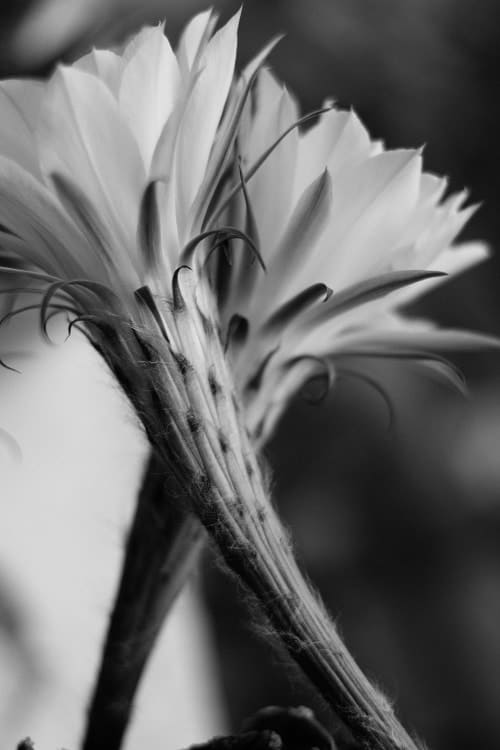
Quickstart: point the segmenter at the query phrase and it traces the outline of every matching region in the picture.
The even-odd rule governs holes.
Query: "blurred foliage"
[[[500,744],[500,514],[500,358],[491,356],[460,358],[475,394],[467,403],[397,365],[373,369],[393,399],[397,425],[388,433],[385,404],[361,382],[342,382],[319,410],[297,402],[270,449],[279,505],[292,530],[301,559],[323,595],[359,661],[397,702],[403,719],[438,750],[492,750]],[[245,61],[277,31],[287,33],[272,58],[273,67],[309,110],[329,95],[358,112],[374,137],[383,138],[389,147],[425,146],[426,169],[449,175],[453,189],[469,186],[473,201],[485,202],[466,229],[465,238],[483,238],[500,249],[500,105],[496,94],[500,67],[500,14],[494,0],[272,0],[247,0],[241,30],[240,57]],[[41,72],[62,54],[71,57],[92,44],[120,38],[134,23],[166,16],[169,34],[175,37],[189,16],[205,4],[194,0],[160,1],[110,0],[106,3],[59,1],[59,14],[66,14],[66,27],[54,27],[40,11],[58,5],[46,0],[17,34],[12,31],[28,6],[36,10],[34,0],[3,4],[3,71]],[[268,642],[250,633],[237,586],[213,570],[207,577],[207,596],[213,611],[228,699],[235,726],[261,704],[312,703],[315,699],[296,673],[284,668]],[[492,260],[421,302],[417,310],[448,323],[500,333],[499,252]],[[226,0],[214,4],[225,19],[240,3]]]

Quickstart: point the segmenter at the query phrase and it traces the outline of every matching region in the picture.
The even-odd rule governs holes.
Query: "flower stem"
[[[199,519],[218,547],[227,564],[256,598],[274,633],[364,750],[417,750],[417,746],[396,718],[386,698],[371,685],[346,648],[324,608],[298,568],[285,532],[272,506],[262,466],[258,462],[255,446],[246,426],[246,416],[234,388],[217,329],[207,316],[200,320],[197,303],[185,303],[176,275],[177,285],[173,304],[164,308],[164,316],[174,315],[179,341],[189,354],[198,358],[194,365],[182,351],[174,352],[167,340],[148,341],[138,338],[141,347],[140,370],[126,378],[120,367],[112,368],[142,422],[147,436],[155,450],[159,467],[169,477],[181,509],[183,501]],[[128,659],[142,659],[144,636],[149,630],[144,616],[139,626],[127,627],[117,620],[117,631],[142,637],[132,645],[119,639],[111,657],[114,668],[111,695],[133,697],[135,683],[126,692],[120,691],[122,653],[124,648]],[[136,541],[147,560],[147,571],[158,571],[158,549],[143,536]],[[83,750],[118,750],[119,744],[111,744],[85,743]],[[133,587],[127,589],[129,597],[140,591],[141,574]],[[158,496],[159,516],[165,503],[165,486]],[[105,711],[112,716],[118,710],[101,701]],[[151,620],[150,629],[160,627],[161,617]],[[181,528],[186,514],[176,519]],[[139,525],[136,518],[131,543]],[[139,611],[152,612],[143,605]],[[208,343],[202,348],[203,335]],[[125,620],[130,616],[125,606]]]
[[[112,612],[101,659],[101,663],[90,706],[82,750],[119,750],[132,713],[134,699],[140,679],[166,616],[197,560],[205,539],[204,530],[196,518],[182,509],[176,499],[177,489],[168,487],[168,478],[153,453],[149,459],[127,543],[121,577]]]
[[[195,439],[208,476],[207,492],[198,496],[192,492],[193,508],[215,541],[226,563],[256,598],[274,633],[336,714],[350,730],[359,747],[368,750],[417,750],[417,745],[398,721],[387,699],[369,682],[348,651],[321,602],[297,566],[289,541],[270,500],[264,473],[250,444],[244,428],[240,430],[238,440],[233,434],[231,442],[214,439],[209,425],[195,431]]]
[[[220,523],[216,531],[216,540],[226,563],[257,599],[267,619],[271,629],[337,715],[348,727],[359,747],[369,750],[417,750],[417,746],[396,718],[388,701],[369,681],[353,659],[320,601],[298,568],[277,517],[269,504],[266,517],[261,514],[259,520],[246,519],[244,532],[245,544],[234,545],[234,529],[232,524]]]

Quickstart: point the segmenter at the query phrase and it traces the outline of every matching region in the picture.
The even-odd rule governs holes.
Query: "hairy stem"
[[[174,301],[161,307],[178,339],[176,352],[165,337],[150,342],[140,337],[140,370],[132,357],[130,378],[121,366],[127,357],[115,358],[117,366],[112,368],[143,424],[147,436],[155,449],[159,464],[177,488],[177,494],[199,519],[215,542],[229,567],[255,596],[274,632],[332,709],[350,730],[359,747],[365,750],[417,750],[417,745],[397,720],[387,699],[370,683],[347,650],[323,606],[298,568],[285,532],[272,506],[263,469],[257,458],[255,445],[246,425],[246,415],[234,385],[217,327],[207,316],[201,317],[197,299],[191,299],[192,289],[188,284],[183,287],[177,273],[173,279]],[[156,546],[143,538],[137,542],[150,562],[148,570],[158,570]],[[140,627],[124,628],[126,633],[148,633],[148,624],[141,618]],[[114,695],[133,695],[135,687],[123,693],[113,683]],[[158,509],[165,505],[165,489],[159,496]],[[98,744],[84,744],[84,750],[98,750]],[[106,743],[106,750],[117,750],[119,745]],[[155,618],[149,627],[158,628],[160,620]],[[122,633],[124,626],[118,620],[115,628]],[[134,650],[141,657],[140,641]],[[121,679],[119,668],[115,673]]]
[[[205,539],[205,533],[196,517],[183,510],[175,497],[169,497],[168,479],[157,458],[152,454],[148,462],[138,500],[136,511],[127,542],[121,577],[110,620],[102,655],[100,668],[92,696],[82,750],[119,750],[133,710],[133,703],[140,679],[166,616],[197,560]]]
[[[257,597],[272,628],[291,656],[350,730],[361,747],[384,750],[416,750],[417,746],[398,721],[385,697],[371,685],[352,657],[335,628],[311,593],[297,597],[294,588],[298,576],[284,575],[283,592],[278,596],[264,565],[254,565],[250,568],[237,564],[232,560],[233,568]]]
[[[346,648],[327,612],[298,567],[286,534],[270,500],[265,475],[244,427],[226,437],[220,431],[214,435],[209,423],[197,422],[193,434],[206,473],[205,494],[190,494],[194,509],[212,536],[227,564],[255,596],[275,634],[330,706],[349,729],[360,747],[370,750],[417,750],[417,746],[396,718],[388,701],[367,679]]]
[[[258,601],[274,633],[337,715],[349,729],[360,747],[370,750],[417,750],[417,745],[398,721],[387,699],[373,686],[360,669],[344,644],[328,614],[297,566],[278,518],[268,503],[266,514],[250,515],[240,521],[243,533],[239,544],[234,543],[234,518],[218,525],[215,534],[217,544],[228,566],[248,588]]]

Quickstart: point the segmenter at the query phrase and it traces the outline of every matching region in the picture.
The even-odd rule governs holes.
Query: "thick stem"
[[[350,730],[357,743],[366,750],[417,750],[417,746],[397,720],[386,698],[371,685],[345,647],[331,620],[297,566],[285,533],[273,509],[241,407],[217,331],[209,316],[201,317],[197,299],[192,299],[193,289],[188,285],[183,288],[176,274],[173,304],[165,306],[164,313],[178,338],[176,354],[166,342],[163,348],[142,342],[143,356],[147,366],[147,376],[120,379],[120,369],[115,367],[115,372],[141,419],[148,437],[155,448],[165,472],[175,473],[178,488],[182,486],[184,498],[217,544],[228,565],[256,597],[275,633],[327,702]],[[147,555],[153,559],[156,554],[153,544],[148,544]],[[136,381],[150,386],[139,391],[133,387]],[[98,745],[86,744],[84,750],[98,750]],[[103,745],[108,750],[117,750],[118,745]]]
[[[245,523],[245,536],[248,541],[244,546],[231,545],[229,537],[234,537],[234,528],[221,524],[217,530],[217,543],[228,565],[246,585],[259,602],[273,631],[286,648],[290,655],[349,729],[360,746],[369,750],[417,750],[417,746],[399,722],[386,698],[371,685],[348,651],[326,611],[297,566],[274,512],[270,508],[260,529],[252,521]]]
[[[274,633],[334,711],[350,730],[360,747],[370,750],[417,750],[417,746],[396,718],[388,701],[367,679],[346,648],[327,612],[298,567],[283,527],[272,506],[261,469],[250,446],[243,443],[245,461],[240,461],[226,442],[217,453],[217,441],[211,441],[211,452],[201,429],[197,434],[197,442],[206,467],[212,477],[212,492],[197,500],[193,494],[196,511],[216,542],[227,564],[257,599]],[[222,471],[214,470],[218,465]]]
[[[119,750],[133,710],[133,703],[139,682],[161,627],[172,604],[198,559],[205,540],[205,533],[196,517],[184,511],[176,496],[178,488],[169,488],[165,472],[155,455],[151,455],[145,473],[136,511],[127,542],[121,577],[110,620],[101,660],[101,664],[90,706],[82,750]],[[169,498],[169,489],[175,495]]]
[[[369,750],[416,750],[417,746],[396,718],[386,698],[372,686],[347,650],[328,615],[297,566],[285,532],[272,507],[261,467],[245,426],[245,415],[241,413],[238,399],[234,392],[226,360],[210,327],[205,325],[206,336],[211,333],[210,347],[205,354],[206,360],[193,367],[184,356],[179,373],[182,379],[177,392],[185,394],[184,402],[189,405],[184,426],[179,422],[175,454],[177,466],[185,465],[184,474],[188,475],[196,451],[195,472],[199,479],[191,484],[189,496],[193,508],[217,544],[228,565],[248,587],[258,600],[273,630],[296,662],[349,729],[360,746]],[[182,334],[181,339],[192,353],[196,350],[196,341],[189,342],[195,325],[190,327],[185,320],[186,308],[180,307],[176,312],[176,322]],[[176,413],[171,387],[165,387],[158,395],[159,403],[165,402],[164,413]],[[163,456],[172,444],[172,430],[168,441],[164,441]],[[174,368],[165,368],[165,374],[175,372]],[[154,429],[148,432],[154,440]]]

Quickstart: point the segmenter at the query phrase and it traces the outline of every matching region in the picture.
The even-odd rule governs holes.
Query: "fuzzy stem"
[[[417,746],[398,721],[385,697],[371,685],[348,652],[327,613],[296,565],[290,546],[280,522],[272,507],[263,474],[232,379],[217,328],[208,315],[202,316],[188,284],[183,287],[178,274],[174,277],[174,301],[160,308],[178,339],[175,353],[168,341],[159,337],[150,343],[140,338],[141,352],[139,370],[134,358],[130,357],[131,377],[119,367],[112,368],[141,420],[163,470],[177,486],[177,497],[184,500],[212,536],[228,566],[256,597],[273,630],[296,662],[351,732],[358,745],[365,750],[417,750]],[[158,553],[150,542],[140,548],[153,560]],[[99,744],[85,744],[83,750],[98,750]],[[107,743],[100,746],[113,750],[120,746]],[[118,363],[127,362],[127,357],[114,358]],[[115,694],[121,697],[124,693],[115,689]]]
[[[136,511],[127,542],[121,577],[109,624],[101,660],[101,664],[90,706],[82,750],[119,750],[133,710],[133,703],[139,682],[162,625],[176,597],[196,563],[205,539],[205,534],[198,520],[180,508],[175,497],[169,497],[168,481],[157,459],[152,453],[145,472]]]
[[[257,599],[273,631],[325,700],[349,729],[359,746],[368,750],[417,750],[418,747],[396,718],[386,698],[371,685],[350,654],[324,608],[296,564],[277,517],[269,507],[266,520],[260,519],[260,528],[252,521],[245,523],[246,544],[239,546],[229,543],[234,536],[233,527],[221,522],[216,531],[216,541],[227,564]]]
[[[205,361],[201,359],[196,367],[182,367],[182,373],[187,399],[197,418],[188,422],[184,431],[195,444],[205,479],[205,492],[191,492],[190,497],[194,510],[217,544],[227,564],[256,597],[272,628],[289,653],[349,729],[359,745],[367,750],[417,750],[417,745],[397,720],[386,698],[372,686],[347,650],[322,604],[298,568],[285,532],[270,500],[263,469],[257,460],[256,451],[246,427],[246,416],[234,391],[228,362],[221,348],[220,339],[206,323],[204,329],[209,342],[204,359],[211,359],[209,373],[204,374]],[[185,309],[174,310],[178,329],[182,326],[180,340],[185,343],[189,330],[196,330],[196,317],[190,308],[194,323],[190,328],[185,321]],[[212,403],[204,390],[207,380]]]

